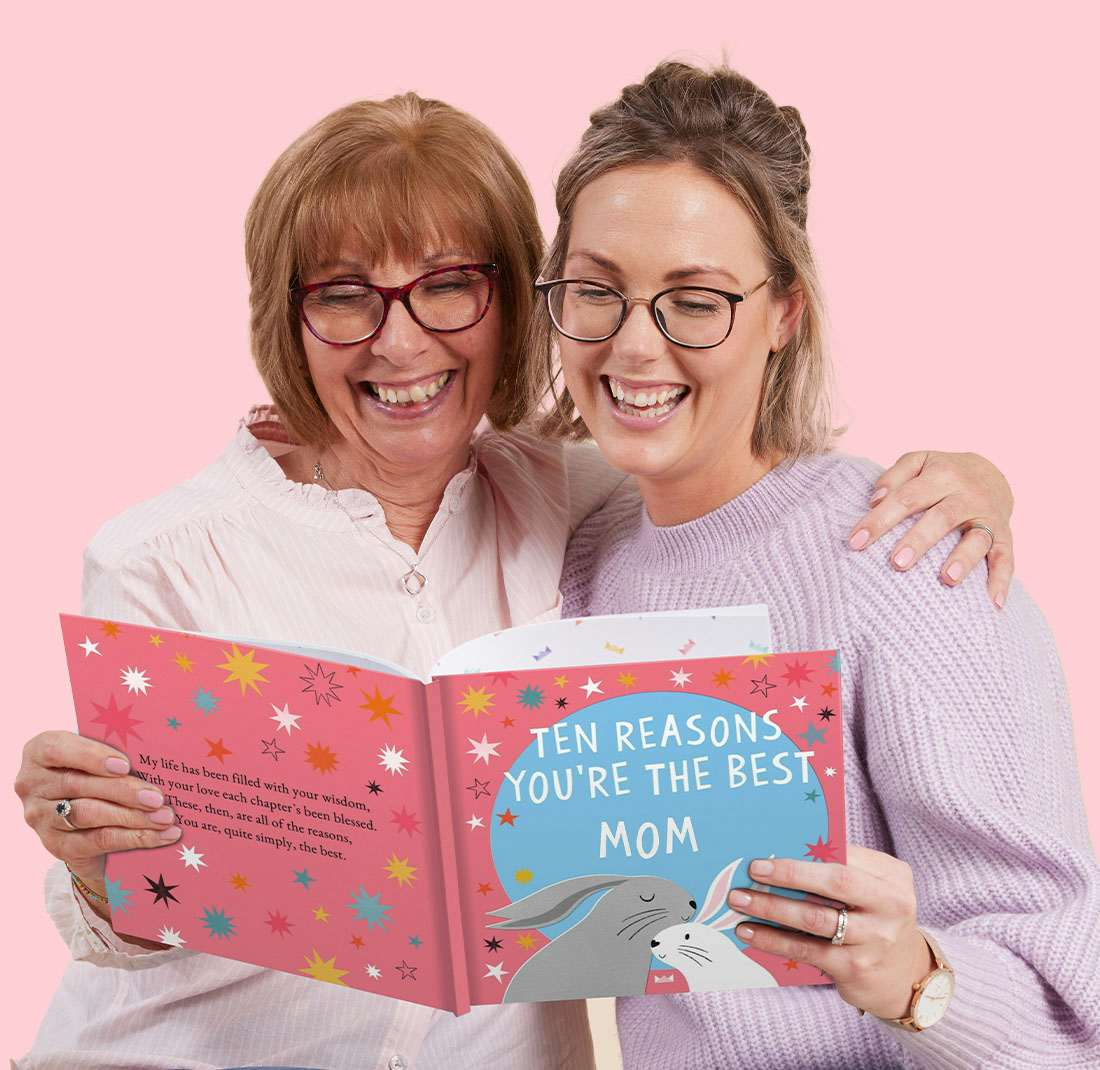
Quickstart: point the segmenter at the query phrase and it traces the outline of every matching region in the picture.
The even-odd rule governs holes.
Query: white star
[[[468,740],[474,747],[466,753],[475,755],[475,763],[480,760],[489,765],[489,758],[493,756],[499,756],[497,749],[499,742],[489,742],[487,739],[487,734],[483,733],[482,741],[477,741],[469,737]]]
[[[86,635],[84,643],[77,644],[80,648],[84,649],[86,658],[92,654],[103,656],[98,649],[98,643],[91,641],[89,636]]]
[[[403,750],[396,749],[387,744],[382,750],[378,752],[379,763],[391,774],[403,775],[408,761],[403,754]]]
[[[806,704],[806,700],[805,697],[796,697],[791,704],[792,706],[796,707],[799,711],[803,710]]]
[[[832,767],[828,767],[824,770],[825,776],[832,777],[836,775],[836,769]]]
[[[593,681],[589,675],[585,685],[580,685],[580,689],[585,690],[588,698],[591,698],[593,693],[603,693],[601,685],[603,681]]]
[[[367,964],[364,969],[373,980],[381,977],[381,971],[373,964]]]
[[[301,716],[289,713],[288,703],[285,703],[282,709],[271,703],[272,710],[275,710],[275,716],[269,718],[278,722],[278,726],[277,730],[282,729],[286,731],[289,737],[292,729],[301,729],[297,723]]]
[[[692,674],[685,672],[682,666],[679,670],[672,673],[670,679],[677,686],[683,688],[686,683],[691,681]]]
[[[198,852],[192,847],[180,847],[180,858],[186,867],[194,868],[198,873],[201,866],[207,865],[203,860],[203,854]]]
[[[158,938],[161,943],[177,947],[182,947],[186,942],[179,931],[165,926],[159,931]]]
[[[143,695],[147,693],[147,689],[152,686],[144,671],[134,667],[128,667],[121,672],[121,677],[122,683],[126,685],[128,692],[133,693],[139,693]]]
[[[504,964],[503,962],[496,964],[485,964],[487,971],[483,979],[494,978],[503,985],[503,974],[511,972],[504,969]]]
[[[484,828],[484,823],[482,819],[475,815],[472,815],[470,819],[465,823],[470,827],[471,831],[480,828]]]

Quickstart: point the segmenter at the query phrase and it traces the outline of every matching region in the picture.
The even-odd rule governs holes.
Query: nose
[[[414,362],[426,349],[429,341],[429,333],[413,320],[408,311],[400,301],[395,300],[391,303],[383,326],[371,343],[370,348],[373,355],[383,358],[396,366],[406,366]]]
[[[693,910],[697,909],[697,905],[695,900],[694,899],[690,899],[689,901],[689,905]]]
[[[616,354],[632,366],[638,367],[659,359],[668,345],[667,341],[658,329],[652,318],[647,301],[640,299],[633,299],[629,305],[626,318],[613,340]]]
[[[652,939],[650,944],[651,948],[655,948],[660,946],[660,942],[656,939]]]

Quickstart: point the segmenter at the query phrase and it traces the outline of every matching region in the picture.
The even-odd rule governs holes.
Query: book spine
[[[457,1016],[470,1011],[469,983],[466,948],[463,929],[450,775],[442,698],[442,680],[432,680],[425,687],[430,745],[443,878],[443,892],[449,940],[450,967],[452,972],[453,1011]]]

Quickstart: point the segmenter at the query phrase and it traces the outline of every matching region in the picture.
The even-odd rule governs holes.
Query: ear
[[[777,352],[793,338],[800,325],[805,306],[804,293],[796,281],[794,288],[781,296],[772,298],[771,305],[770,327],[773,352]]]
[[[706,924],[709,917],[718,913],[726,904],[726,898],[730,889],[730,882],[734,873],[743,859],[739,858],[726,866],[714,879],[708,891],[706,899],[697,916],[697,921]]]
[[[490,924],[489,928],[516,929],[540,928],[564,919],[585,899],[596,892],[618,886],[630,878],[624,876],[600,874],[575,877],[548,886],[524,898],[489,912],[490,915],[503,917],[507,920]]]
[[[743,922],[749,920],[748,916],[737,912],[729,911],[707,926],[717,931],[724,931],[728,929],[733,928]]]

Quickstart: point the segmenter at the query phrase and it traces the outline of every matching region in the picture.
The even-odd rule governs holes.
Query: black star
[[[278,746],[277,740],[274,738],[270,741],[260,740],[264,745],[263,754],[272,756],[277,762],[280,755],[285,753],[285,749]]]
[[[825,707],[818,714],[819,718],[824,721],[829,721],[834,716],[834,712],[830,707]]]
[[[492,939],[482,939],[487,951],[494,952],[501,950],[502,946],[502,942],[494,936]]]
[[[367,784],[368,789],[371,794],[380,794],[383,790],[379,784],[373,780]]]
[[[404,958],[401,963],[393,967],[398,970],[404,980],[416,980],[415,974],[417,967],[409,965]]]
[[[178,899],[172,894],[172,890],[180,885],[167,885],[164,880],[163,874],[160,874],[157,882],[148,876],[143,876],[149,886],[146,891],[154,894],[154,905],[163,900],[167,909],[169,900],[179,903]]]
[[[568,699],[564,697],[560,697],[556,699],[557,708],[562,709],[566,708],[568,705]]]
[[[766,699],[769,690],[778,685],[769,682],[766,672],[760,680],[755,679],[751,680],[753,685],[750,694],[761,693]]]
[[[474,792],[475,800],[483,795],[489,795],[489,780],[482,781],[475,777],[473,784],[466,787],[466,790],[470,790]]]

